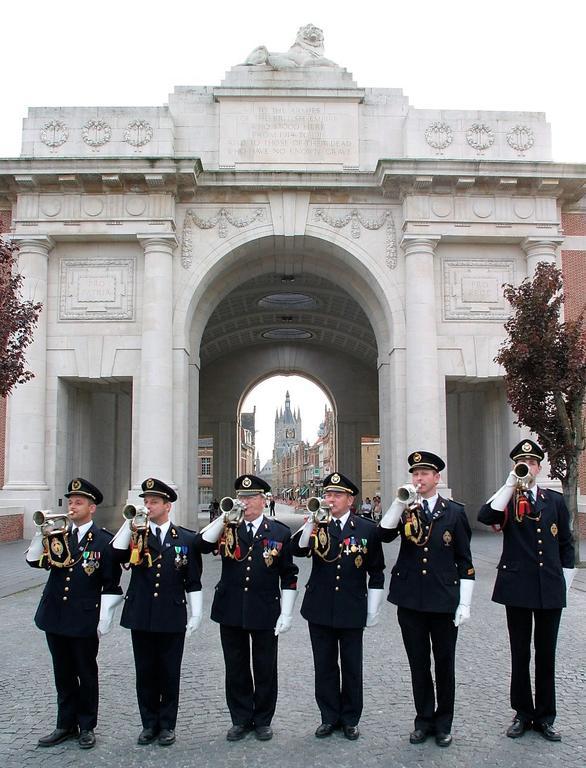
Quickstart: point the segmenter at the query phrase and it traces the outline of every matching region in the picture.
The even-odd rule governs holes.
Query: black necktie
[[[253,525],[250,521],[248,524],[248,533],[251,538],[253,538]]]
[[[72,527],[70,539],[70,549],[72,552],[78,549],[79,545],[78,532],[78,528]]]
[[[163,543],[161,541],[161,528],[157,526],[156,528],[155,526],[155,535],[159,543]]]
[[[427,499],[423,499],[423,510],[427,521],[431,521],[431,512],[429,508],[428,500]]]
[[[338,519],[335,520],[336,530],[338,534],[340,534],[342,529],[341,523],[342,522]]]

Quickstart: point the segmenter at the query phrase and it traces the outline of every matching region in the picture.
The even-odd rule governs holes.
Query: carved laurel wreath
[[[483,151],[493,145],[495,138],[494,133],[490,127],[485,124],[473,124],[466,133],[466,140],[471,147],[479,151]]]
[[[507,135],[507,141],[509,145],[512,148],[522,154],[534,145],[535,139],[533,132],[528,126],[522,125],[515,125]]]
[[[82,128],[82,138],[85,143],[92,147],[100,147],[107,143],[111,138],[112,130],[109,124],[102,120],[88,120]]]
[[[193,255],[192,232],[192,226],[194,225],[201,229],[212,229],[218,226],[218,237],[225,238],[228,233],[228,223],[236,228],[243,228],[251,224],[257,220],[262,220],[264,216],[264,212],[262,208],[257,208],[247,217],[237,217],[229,210],[225,208],[221,208],[216,215],[208,218],[201,217],[191,209],[187,210],[185,215],[182,240],[182,249],[181,254],[182,262],[182,266],[187,269],[191,266]]]
[[[69,130],[64,122],[56,120],[51,120],[42,127],[40,134],[41,141],[51,148],[57,148],[66,142],[69,136]]]
[[[361,227],[368,230],[380,230],[386,223],[386,264],[390,269],[394,269],[397,265],[397,255],[396,234],[394,222],[392,214],[390,210],[385,211],[379,219],[371,219],[364,217],[358,209],[353,209],[341,216],[335,216],[320,208],[315,210],[315,220],[321,220],[334,228],[341,229],[351,224],[351,236],[356,239],[360,238],[361,234]]]

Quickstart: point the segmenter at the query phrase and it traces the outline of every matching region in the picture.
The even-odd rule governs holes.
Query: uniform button
[[[540,562],[539,565],[541,568],[543,566],[543,562]]]
[[[247,592],[248,591],[248,587],[245,587],[244,590],[244,592]]]
[[[336,580],[339,580],[340,578],[340,576],[338,575],[336,575]]]
[[[156,597],[158,597],[158,593],[156,591],[153,596]]]
[[[249,571],[251,570],[251,567],[249,566],[247,566],[246,570]]]
[[[537,528],[537,533],[541,533],[541,528]]]
[[[422,551],[427,552],[429,551],[428,548],[429,547],[424,547],[424,550]]]
[[[542,556],[543,552],[541,551],[539,551],[538,554],[540,556]]]
[[[69,587],[67,586],[64,588],[64,591],[67,591],[65,592],[69,591]]]
[[[339,591],[339,586],[336,586],[335,589],[335,591]]]
[[[65,578],[66,582],[69,582],[70,581],[70,577],[69,576]]]
[[[99,606],[99,604],[95,604],[95,608],[98,608]]]
[[[157,565],[158,570],[159,569],[161,568],[161,564],[159,562]]]
[[[68,597],[66,596],[64,596],[63,599],[63,601],[67,601]]]
[[[67,570],[69,570],[69,572],[73,572],[73,568],[71,567]]]
[[[160,584],[159,586],[159,583],[155,583],[155,588],[159,588]]]
[[[337,569],[341,569],[341,565],[339,563],[337,566]]]
[[[247,576],[245,579],[247,582],[250,580],[250,577]]]
[[[423,563],[427,563],[428,562],[427,558],[423,558],[422,561]]]
[[[538,540],[538,542],[537,543],[541,545],[542,544],[542,540]]]
[[[250,555],[247,559],[248,561],[252,561],[252,557]]]
[[[426,525],[425,528],[426,531],[429,530],[429,525]]]
[[[502,566],[504,570],[505,569],[507,568],[506,564]]]
[[[458,583],[458,581],[456,580],[454,580],[454,584],[457,585]]]
[[[427,571],[426,570],[422,570],[422,574],[425,575],[427,574]]]

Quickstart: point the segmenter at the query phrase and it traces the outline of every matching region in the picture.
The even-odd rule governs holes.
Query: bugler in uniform
[[[122,614],[121,625],[131,630],[136,673],[136,690],[143,729],[138,738],[138,744],[148,744],[158,737],[160,746],[170,746],[175,740],[175,730],[179,700],[181,666],[186,632],[188,636],[200,626],[202,614],[201,575],[202,566],[194,532],[172,523],[169,518],[172,502],[176,501],[177,494],[170,486],[155,478],[149,478],[142,483],[142,493],[148,512],[148,522],[143,530],[133,530],[132,521],[127,520],[114,538],[113,545],[121,560],[131,568],[131,577]],[[187,609],[188,603],[190,608],[189,620]]]
[[[574,550],[568,511],[562,495],[552,490],[539,487],[536,483],[544,453],[540,446],[526,438],[513,448],[509,456],[516,464],[505,484],[481,509],[478,515],[479,522],[501,528],[503,535],[503,548],[492,598],[495,602],[505,604],[512,662],[511,668],[510,701],[516,715],[506,735],[517,739],[533,726],[548,741],[560,741],[562,736],[552,727],[556,716],[555,689],[555,656],[560,618],[574,574]],[[532,696],[530,672],[531,639],[533,623],[535,652],[535,701]]]
[[[100,490],[83,478],[75,478],[67,485],[68,511],[62,526],[55,517],[46,519],[34,536],[26,555],[29,565],[36,568],[47,568],[50,572],[35,618],[36,626],[45,631],[53,663],[58,705],[56,730],[38,741],[40,747],[49,747],[71,738],[79,737],[79,746],[85,750],[95,746],[94,730],[97,720],[99,688],[97,658],[100,636],[110,631],[115,607],[121,600],[122,591],[119,585],[121,570],[113,555],[110,544],[112,536],[108,531],[98,528],[92,520],[96,507],[104,500]]]
[[[349,510],[359,489],[342,473],[334,472],[325,478],[323,484],[325,502],[330,509],[331,521],[318,522],[310,518],[292,538],[293,556],[312,557],[312,569],[301,608],[301,614],[308,622],[315,668],[315,694],[322,721],[314,734],[319,738],[327,737],[340,726],[346,738],[354,740],[359,737],[359,722],[363,705],[362,653],[364,627],[376,625],[384,593],[384,558],[376,527],[372,521],[354,514]]]
[[[439,495],[436,490],[446,463],[432,452],[416,451],[408,456],[409,470],[412,474],[413,486],[403,487],[412,498],[404,499],[397,497],[381,521],[380,532],[383,541],[389,542],[401,536],[401,544],[398,559],[392,570],[388,601],[398,606],[398,619],[410,666],[416,715],[410,743],[423,743],[432,733],[438,746],[447,747],[452,743],[451,730],[454,711],[455,687],[455,654],[458,626],[469,618],[475,571],[472,562],[470,547],[471,530],[462,505]],[[431,654],[432,648],[435,663],[437,702],[431,672]]]
[[[298,567],[293,563],[290,550],[290,529],[281,522],[263,515],[265,495],[271,488],[262,478],[247,474],[237,478],[234,485],[237,496],[235,515],[231,523],[223,513],[200,533],[199,544],[203,553],[219,552],[222,559],[221,578],[215,588],[211,618],[219,624],[226,671],[225,684],[227,702],[233,724],[227,734],[228,741],[239,741],[253,728],[257,739],[264,741],[273,738],[271,724],[277,701],[277,665],[278,635],[290,629],[296,593]]]

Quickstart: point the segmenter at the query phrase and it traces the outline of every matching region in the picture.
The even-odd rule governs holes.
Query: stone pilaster
[[[169,484],[173,483],[173,253],[177,245],[175,235],[137,236],[144,250],[141,365],[138,441],[138,476],[135,480],[138,484],[147,477],[154,476]]]
[[[35,375],[29,382],[16,386],[8,402],[8,434],[5,491],[12,491],[29,493],[48,490],[45,465],[46,405],[47,309],[48,255],[54,244],[50,238],[43,236],[34,238],[13,236],[19,247],[18,270],[23,275],[22,294],[24,299],[39,302],[43,305],[31,344],[25,351],[27,368]]]
[[[439,404],[443,401],[438,392],[440,386],[438,361],[434,265],[434,251],[439,238],[433,237],[404,236],[402,244],[405,255],[406,390],[406,407],[407,447],[408,453],[414,450],[429,450],[442,455]]]
[[[557,249],[564,238],[543,238],[530,237],[523,241],[522,246],[527,255],[527,277],[533,278],[537,266],[539,262],[556,263],[556,255]]]

